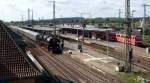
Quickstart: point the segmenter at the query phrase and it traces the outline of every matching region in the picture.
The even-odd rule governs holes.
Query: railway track
[[[149,58],[142,57],[135,55],[133,57],[132,64],[136,65],[137,66],[141,67],[149,71],[150,71],[150,63]],[[124,53],[119,52],[113,49],[109,49],[109,52],[112,54],[109,54],[109,56],[114,57],[121,60],[125,61],[124,54]],[[104,47],[94,44],[90,44],[92,45],[88,45],[97,51],[102,53],[105,54],[106,54],[106,49],[105,45]],[[103,50],[98,50],[101,49]]]
[[[33,55],[36,55],[36,57],[39,61],[43,63],[44,67],[49,70],[50,74],[51,73],[51,69],[48,67],[53,67],[57,73],[62,74],[60,75],[66,79],[71,80],[74,82],[81,83],[81,82],[86,83],[94,83],[92,82],[97,83],[120,83],[121,81],[113,77],[112,79],[109,74],[105,75],[102,75],[104,74],[99,72],[99,73],[95,70],[93,69],[92,71],[87,65],[83,64],[82,64],[78,61],[76,61],[73,59],[69,57],[67,56],[69,55],[63,55],[63,57],[56,57],[55,55],[49,54],[49,52],[47,50],[36,45],[35,41],[34,43],[31,39],[29,39],[23,35],[25,38],[27,40],[31,43],[35,45],[37,49],[31,49],[31,53],[32,51]]]
[[[74,72],[81,74],[79,75],[83,75],[81,76],[85,78],[85,79],[90,80],[92,81],[90,82],[95,82],[93,81],[100,82],[109,82],[109,80],[101,76],[102,74],[99,73],[98,75],[97,71],[96,73],[92,71],[96,71],[95,70],[92,70],[86,66],[84,66],[86,65],[79,62],[80,61],[75,61],[75,60],[70,58],[67,54],[62,55],[64,56],[55,57],[51,57],[58,61],[60,61],[60,63],[65,63],[65,67],[70,68],[72,68],[70,69],[76,71]],[[91,79],[88,79],[86,78],[90,78]],[[45,48],[44,50],[46,51]],[[47,56],[50,57],[52,56]]]
[[[49,57],[48,57],[49,55],[47,53],[41,51],[41,49],[39,49],[35,51],[32,50],[32,52],[34,55],[37,55],[37,53],[42,55],[42,58],[39,59],[41,62],[45,62],[44,66],[45,65],[45,67],[47,67],[47,69],[49,69],[49,71],[52,71],[51,69],[49,69],[49,65],[51,65],[51,67],[54,67],[57,70],[57,72],[59,72],[59,75],[60,75],[66,79],[73,81],[75,82],[75,80],[77,80],[78,79],[70,74],[70,71],[68,69],[65,68],[65,66],[63,66],[63,64],[61,64],[57,61]],[[45,55],[43,56],[43,54]],[[40,51],[39,51],[40,50]],[[47,55],[48,55],[48,56]],[[52,55],[51,55],[52,56]],[[67,72],[67,73],[66,72]],[[76,81],[77,82],[77,81]]]
[[[79,68],[82,68],[83,70],[90,72],[93,75],[100,78],[98,78],[105,81],[109,81],[114,79],[115,80],[116,78],[113,77],[109,74],[107,72],[101,73],[101,72],[98,72],[98,71],[95,73],[95,72],[92,72],[92,71],[96,71],[94,69],[91,69],[92,71],[89,71],[86,66],[86,67],[83,65],[83,63],[79,63],[79,61],[77,61],[76,59],[72,60],[72,62],[73,64],[72,64],[75,67],[79,66]],[[69,59],[68,57],[61,57],[61,58],[66,58],[67,59],[68,58]],[[109,76],[105,76],[105,75],[109,75]],[[116,82],[114,81],[114,83]],[[63,60],[64,60],[64,59]],[[107,78],[107,79],[106,79]],[[109,78],[110,78],[110,79]],[[109,80],[108,80],[109,79]]]
[[[54,57],[57,55],[52,55],[48,53],[48,52],[44,47],[43,49],[39,48],[37,49],[39,50],[32,50],[32,53],[38,55],[36,54],[41,54],[38,56],[43,56],[40,60],[43,62],[44,61],[48,62],[46,64],[48,68],[48,65],[53,64],[53,66],[57,69],[59,70],[57,71],[64,75],[63,78],[65,75],[65,78],[73,81],[74,82],[79,83],[83,82],[90,83],[96,82],[94,83],[116,83],[111,81],[113,81],[116,79],[111,79],[105,76],[100,76],[103,74],[101,73],[102,74],[93,71],[95,71],[96,70],[92,70],[89,68],[84,64],[78,63],[80,62],[75,61],[72,59],[68,57],[69,56],[64,54],[63,56],[61,55],[58,57]],[[74,61],[74,63],[72,62]]]
[[[138,66],[147,70],[150,71],[150,62],[149,58],[139,56],[135,54],[133,56],[132,64]],[[85,43],[83,44],[91,48],[96,51],[101,53],[106,54],[107,47],[102,45],[100,45],[93,43]],[[126,55],[122,52],[117,51],[114,49],[110,47],[109,48],[109,56],[113,57],[120,60],[125,61],[125,56],[123,55]],[[64,39],[68,41],[76,42],[77,41],[72,39],[61,37]]]
[[[74,78],[77,78],[76,81],[79,80],[79,82],[83,82],[85,80],[85,81],[87,80],[87,82],[91,83],[91,82],[104,82],[100,80],[95,77],[92,76],[92,74],[91,75],[89,73],[85,73],[85,71],[83,72],[83,70],[82,69],[78,69],[79,67],[77,67],[77,68],[73,67],[73,65],[71,66],[71,64],[69,65],[69,64],[63,64],[63,67],[64,67],[69,70],[67,71],[68,73],[73,74],[73,73],[76,74],[74,75]],[[53,57],[55,60],[57,60],[59,63],[65,63],[63,61],[61,61],[61,59],[58,59],[58,58],[57,59]],[[88,77],[87,75],[89,75]],[[83,78],[81,79],[81,78]],[[80,79],[79,79],[80,78]],[[83,79],[83,80],[82,80]],[[74,80],[75,81],[75,80]],[[99,80],[99,81],[98,80]]]

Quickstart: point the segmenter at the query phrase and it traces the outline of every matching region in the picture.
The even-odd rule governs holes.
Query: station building
[[[106,39],[106,34],[108,30],[109,32],[109,34],[115,30],[113,29],[108,27],[104,27],[98,28],[94,25],[86,25],[86,26],[84,29],[81,25],[75,24],[76,25],[70,24],[63,24],[58,26],[61,27],[61,30],[63,34],[67,34],[68,33],[80,36],[83,35],[83,28],[84,30],[84,36],[88,38],[94,39],[98,39],[98,38],[102,39]]]

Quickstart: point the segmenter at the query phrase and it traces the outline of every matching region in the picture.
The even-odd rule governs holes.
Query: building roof
[[[22,51],[17,45],[11,36],[7,29],[8,29],[7,26],[5,26],[1,21],[0,24],[0,80],[13,79],[20,79],[25,78],[36,77],[40,75],[41,75],[41,74],[37,68],[34,66],[30,64],[32,64],[31,60],[27,57],[27,55],[22,52]]]
[[[113,30],[111,28],[105,29],[107,28],[98,28],[93,25],[86,25],[85,30],[90,31],[104,32],[108,30]],[[60,27],[66,29],[75,29],[82,30],[84,28],[78,25],[71,26],[65,25],[60,25],[57,27]]]

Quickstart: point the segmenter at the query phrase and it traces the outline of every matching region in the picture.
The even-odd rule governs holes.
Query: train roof
[[[23,43],[24,39],[22,38],[23,37],[17,34],[9,28],[7,30],[8,32],[16,43],[19,44],[19,43]]]
[[[12,28],[17,28],[17,29],[29,34],[33,35],[34,36],[40,35],[38,34],[40,33],[33,31],[22,28],[18,27],[14,27]]]
[[[112,31],[111,30],[113,29],[109,28],[100,28],[96,27],[93,25],[86,25],[85,30],[90,31],[104,32],[108,30]],[[80,26],[65,26],[61,25],[58,27],[61,27],[63,29],[75,29],[82,30],[84,28]]]
[[[26,26],[22,27],[30,30],[32,30],[45,31],[53,31],[54,29],[54,27],[52,26],[37,26],[29,27]],[[60,30],[60,28],[56,28],[56,30]]]

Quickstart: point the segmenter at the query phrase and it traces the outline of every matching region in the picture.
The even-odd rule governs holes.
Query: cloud
[[[118,9],[122,9],[122,12],[124,13],[124,7],[125,0],[56,0],[56,17],[73,17],[80,16],[81,11],[82,12],[91,13],[90,16],[91,17],[118,17]],[[34,10],[34,18],[36,19],[43,18],[48,19],[52,18],[52,4],[47,1],[51,1],[49,0],[12,0],[1,0],[0,7],[0,19],[5,20],[3,21],[21,20],[21,15],[25,15],[24,16],[25,21],[27,18],[27,9],[29,8]],[[142,4],[147,3],[145,4],[150,4],[150,1],[148,0],[131,0],[131,9],[132,9],[136,10],[135,15],[136,17],[141,16],[143,16],[143,9]],[[89,17],[89,15],[85,14],[84,17]],[[149,11],[146,13],[150,15],[150,11]],[[122,17],[125,15],[123,14],[122,13]]]

